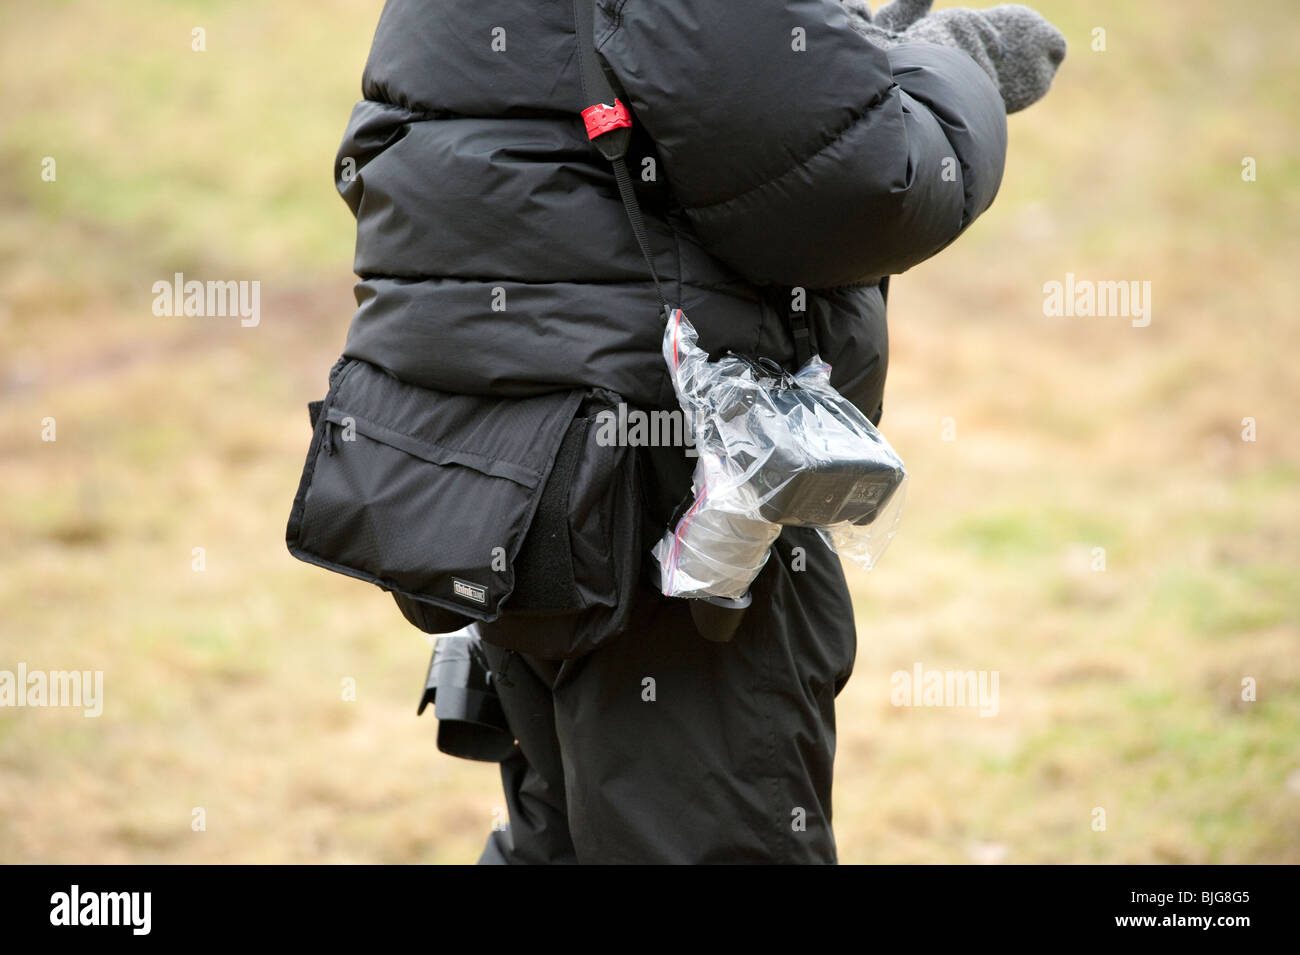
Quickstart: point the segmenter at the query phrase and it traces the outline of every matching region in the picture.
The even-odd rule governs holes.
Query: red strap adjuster
[[[593,140],[602,135],[613,130],[624,127],[630,127],[632,123],[629,111],[616,97],[612,106],[603,103],[590,106],[581,112],[589,138]]]

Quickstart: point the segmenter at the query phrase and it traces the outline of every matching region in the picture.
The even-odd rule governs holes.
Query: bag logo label
[[[486,604],[486,588],[457,578],[453,578],[453,591],[456,596],[474,601],[480,604]]]

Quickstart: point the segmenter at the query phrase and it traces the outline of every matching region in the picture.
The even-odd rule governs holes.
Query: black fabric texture
[[[314,437],[285,536],[292,554],[307,561],[390,590],[406,619],[427,633],[457,631],[470,620],[502,622],[485,637],[505,647],[556,658],[580,655],[618,634],[627,624],[643,559],[642,469],[635,448],[603,445],[593,421],[601,413],[617,413],[620,396],[597,388],[515,399],[452,395],[409,385],[365,362],[347,359],[317,412]]]
[[[626,94],[634,119],[627,158],[655,269],[669,295],[688,312],[709,352],[761,353],[791,363],[795,349],[783,310],[773,308],[760,291],[772,284],[808,289],[808,313],[835,386],[870,417],[881,409],[887,353],[879,279],[931,256],[971,224],[997,193],[1004,159],[1006,122],[999,93],[983,71],[962,52],[922,43],[881,51],[855,32],[834,0],[758,0],[731,8],[692,0],[599,0],[593,17],[601,66]],[[357,306],[345,354],[373,362],[408,382],[448,392],[515,397],[572,387],[608,387],[639,407],[672,408],[673,398],[661,360],[655,289],[622,204],[613,169],[587,137],[578,111],[584,106],[571,2],[388,0],[379,23],[356,105],[336,157],[336,187],[357,218]],[[806,33],[806,50],[791,49],[795,26]],[[505,49],[492,49],[493,30],[505,25]]]
[[[545,526],[538,525],[541,508],[529,536],[537,535],[532,549],[527,540],[516,566],[523,592],[509,597],[499,618],[478,628],[485,642],[541,657],[560,659],[577,657],[618,636],[635,619],[647,596],[639,586],[651,541],[646,540],[644,470],[640,458],[647,448],[602,444],[596,421],[601,412],[616,413],[619,396],[598,390],[585,400],[547,483],[553,503]],[[557,588],[550,594],[543,592],[548,585]],[[562,471],[560,461],[571,456]]]
[[[833,863],[838,859],[832,829],[831,792],[835,739],[834,699],[851,675],[858,644],[852,610],[840,563],[809,528],[786,528],[753,588],[757,613],[748,613],[731,643],[710,643],[696,633],[687,602],[653,595],[622,636],[577,659],[555,662],[484,646],[501,704],[520,748],[502,762],[501,772],[510,826],[491,832],[480,862],[520,864],[591,863]],[[647,679],[653,680],[654,700],[646,699]]]
[[[569,425],[535,515],[516,562],[518,582],[510,601],[511,610],[554,611],[575,611],[582,608],[575,580],[569,531],[570,515],[570,492],[586,435],[587,423],[585,419],[577,419]]]
[[[563,440],[582,400],[582,392],[560,392],[523,400],[497,399],[434,392],[408,385],[362,361],[349,361],[336,378],[322,407],[286,535],[291,552],[302,559],[373,583],[412,600],[476,619],[493,619],[515,586],[514,564]]]

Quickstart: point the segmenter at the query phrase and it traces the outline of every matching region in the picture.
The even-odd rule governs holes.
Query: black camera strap
[[[806,310],[797,310],[787,304],[785,311],[786,318],[794,341],[796,365],[801,368],[808,362],[817,349],[811,324]],[[788,293],[793,294],[793,290],[789,289]]]
[[[668,315],[668,303],[653,263],[641,209],[633,190],[631,176],[625,159],[629,144],[632,121],[630,111],[618,97],[596,54],[594,35],[594,0],[572,0],[579,51],[579,62],[584,105],[581,112],[589,138],[612,165],[621,198],[655,287],[662,314]]]
[[[618,97],[596,54],[594,35],[594,0],[572,0],[579,50],[579,59],[584,105],[581,112],[589,138],[612,165],[622,201],[655,287],[663,320],[671,320],[671,310],[654,266],[641,210],[632,187],[631,175],[625,159],[629,144],[632,121],[630,111]],[[699,632],[710,641],[724,642],[730,640],[736,632],[752,598],[748,593],[738,599],[714,597],[689,601],[692,617]],[[650,559],[647,551],[647,567],[657,576],[658,563]]]
[[[668,317],[667,300],[653,263],[641,208],[633,190],[631,175],[626,160],[632,122],[630,111],[619,97],[596,52],[594,34],[594,10],[596,0],[572,0],[579,52],[579,62],[584,105],[581,112],[589,138],[612,165],[620,195],[639,247],[650,271],[663,316]],[[808,315],[789,306],[788,301],[776,306],[790,328],[794,343],[796,365],[802,367],[817,349]],[[781,289],[783,296],[789,296],[793,289]]]

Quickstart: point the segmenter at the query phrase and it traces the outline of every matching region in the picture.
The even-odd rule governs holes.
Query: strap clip
[[[800,369],[809,361],[815,350],[815,346],[812,340],[812,330],[806,311],[796,311],[791,309],[786,312],[794,344],[796,365]]]
[[[604,134],[620,128],[631,127],[632,123],[629,111],[619,99],[615,98],[613,105],[599,103],[588,107],[581,112],[589,139],[594,140]]]

